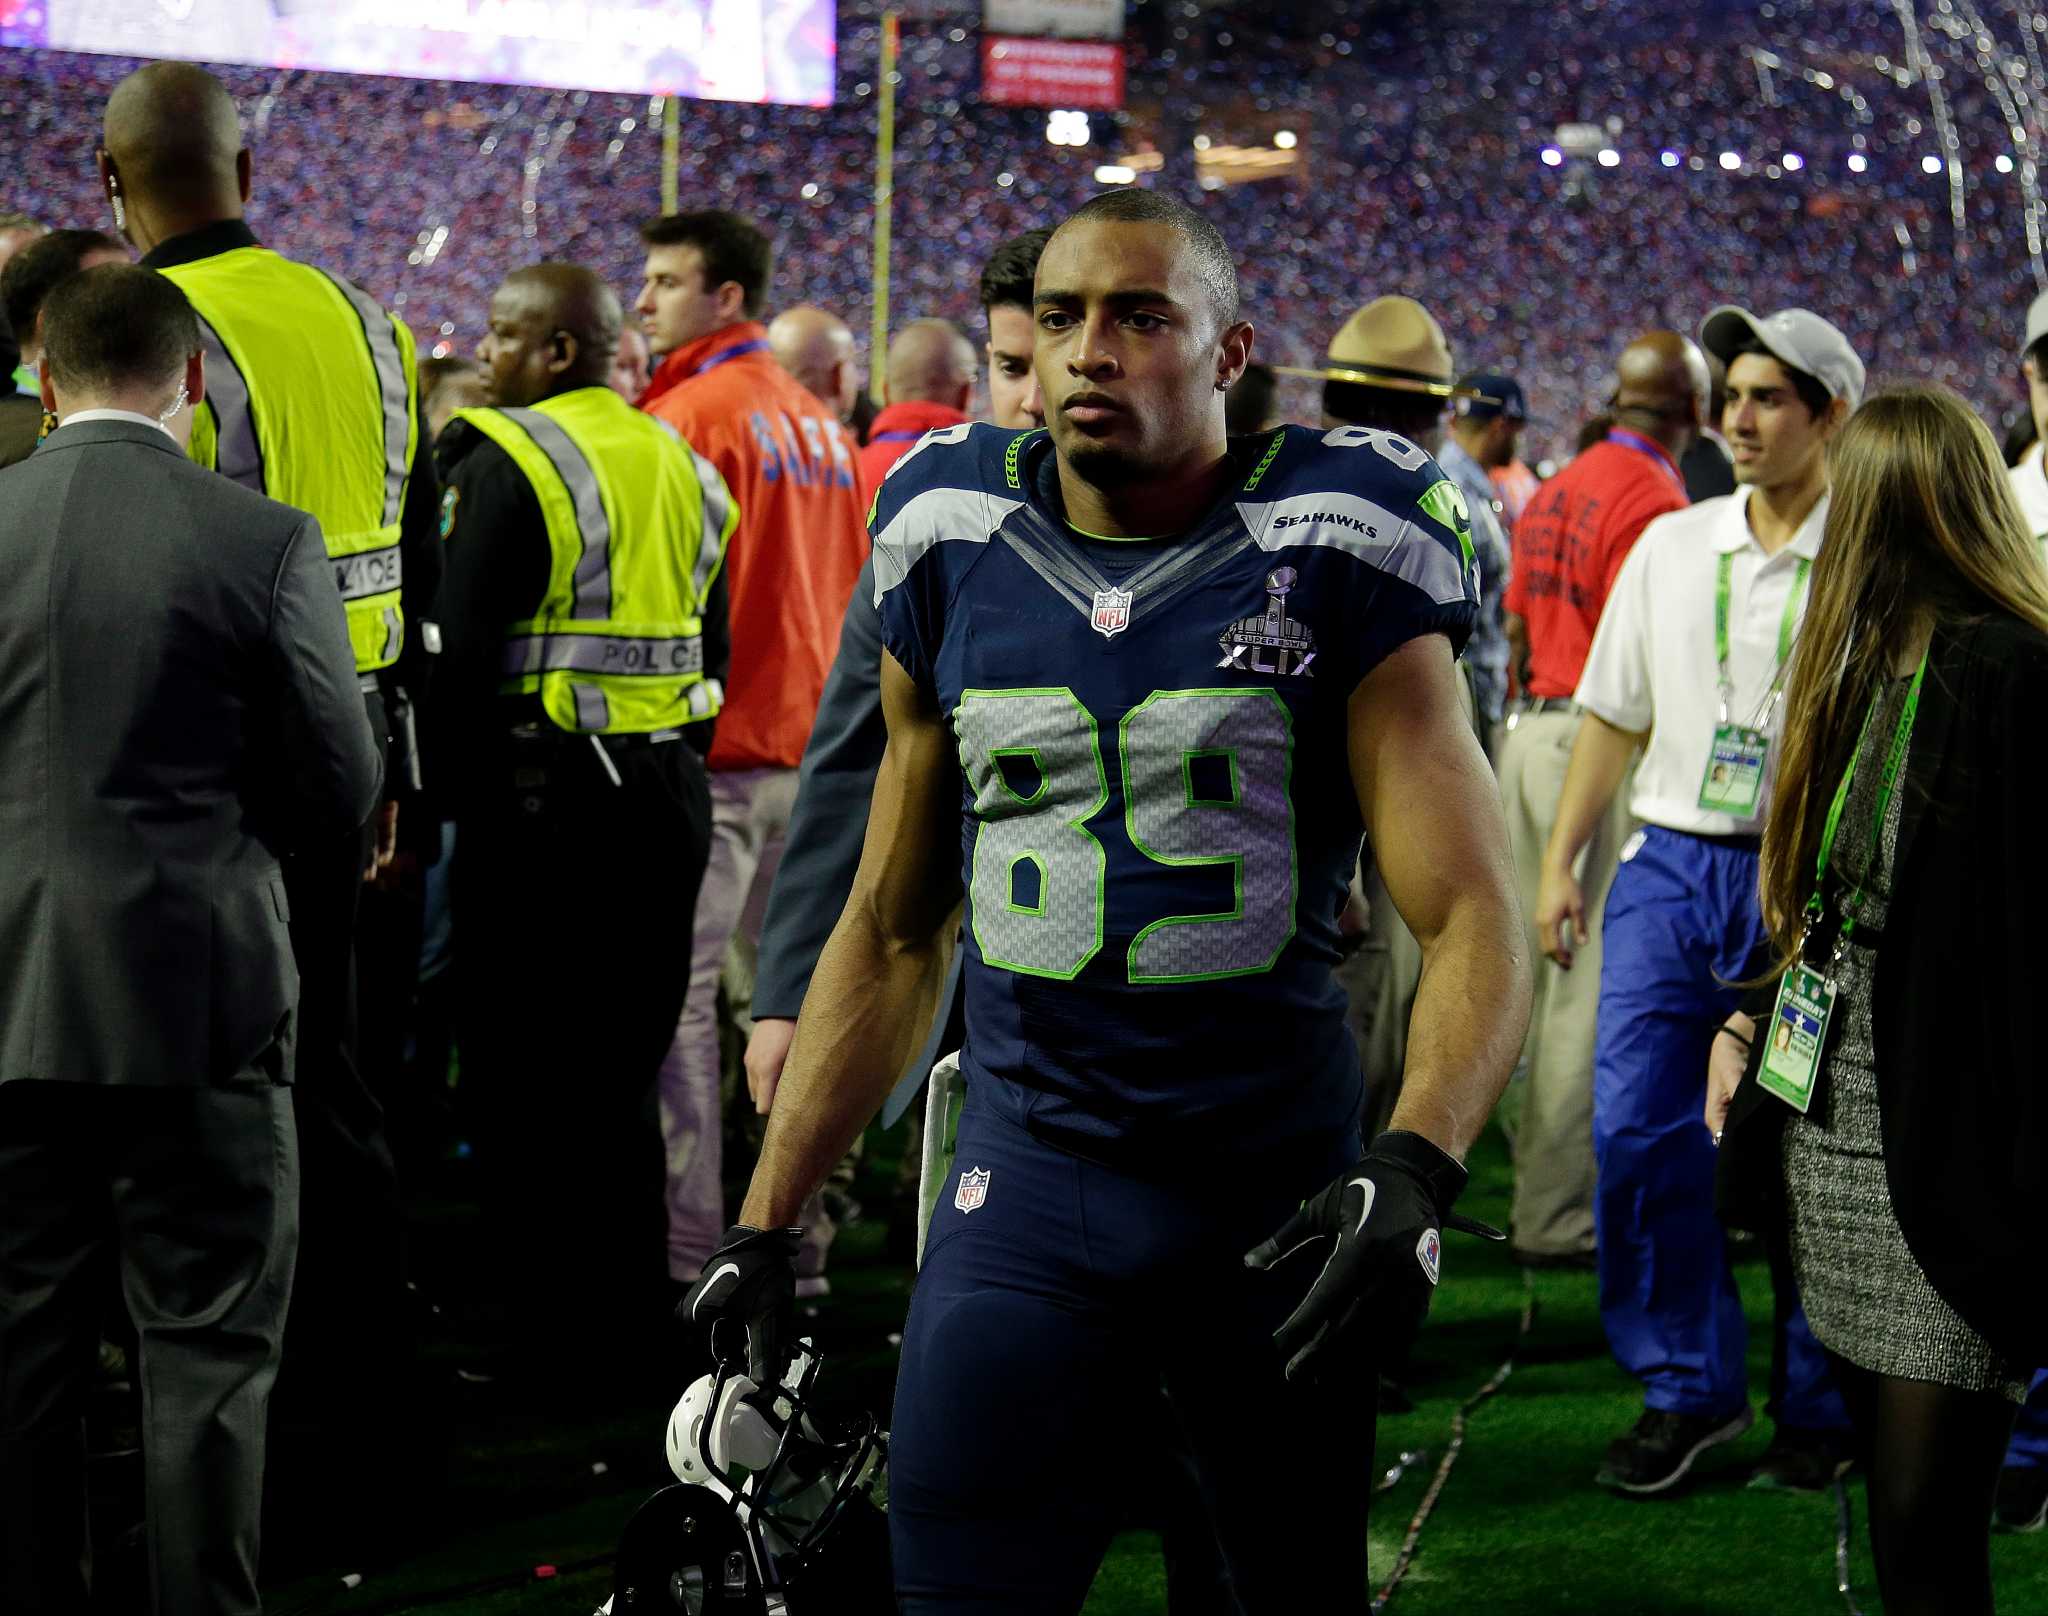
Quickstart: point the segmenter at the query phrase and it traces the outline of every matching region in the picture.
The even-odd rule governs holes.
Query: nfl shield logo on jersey
[[[1433,1227],[1424,1230],[1417,1244],[1416,1253],[1419,1264],[1432,1286],[1439,1282],[1441,1248],[1439,1231]]]
[[[977,1168],[961,1172],[955,1196],[955,1206],[964,1213],[970,1213],[984,1204],[991,1175],[988,1170]]]
[[[1094,593],[1091,626],[1107,638],[1112,638],[1128,626],[1132,593],[1111,587]]]

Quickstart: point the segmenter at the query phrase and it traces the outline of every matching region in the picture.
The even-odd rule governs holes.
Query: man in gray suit
[[[360,825],[376,801],[381,775],[331,567],[315,521],[192,465],[181,443],[205,384],[198,322],[182,291],[152,270],[116,264],[82,272],[52,293],[44,315],[44,400],[63,422],[31,458],[0,480],[0,909],[0,1608],[15,1616],[85,1610],[89,1585],[82,1408],[95,1363],[103,1266],[114,1257],[139,1343],[152,1600],[158,1616],[254,1612],[265,1415],[296,1253],[298,1185],[290,1097],[297,990],[279,851]]]

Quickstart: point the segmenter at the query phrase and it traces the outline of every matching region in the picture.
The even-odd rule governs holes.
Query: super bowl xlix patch
[[[1314,635],[1306,624],[1289,616],[1285,599],[1296,587],[1298,576],[1294,568],[1283,566],[1269,573],[1264,583],[1269,603],[1263,611],[1231,623],[1218,638],[1223,654],[1216,667],[1221,669],[1270,675],[1293,675],[1312,679],[1312,666],[1317,653]]]

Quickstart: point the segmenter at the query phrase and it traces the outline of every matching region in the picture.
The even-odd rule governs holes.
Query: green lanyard
[[[1856,749],[1834,797],[1824,825],[1816,867],[1816,886],[1804,913],[1809,925],[1824,914],[1823,892],[1825,875],[1862,751],[1882,697],[1882,690],[1874,694],[1859,734]],[[1909,689],[1884,762],[1875,807],[1873,850],[1881,843],[1886,815],[1916,718],[1918,702],[1927,666],[1927,656],[1924,651]],[[1860,882],[1846,894],[1842,905],[1844,923],[1835,947],[1837,960],[1846,948],[1866,894]]]
[[[1724,551],[1719,557],[1716,596],[1716,651],[1719,673],[1720,722],[1729,723],[1729,705],[1734,693],[1730,662],[1730,616],[1733,552]],[[1785,664],[1791,648],[1799,608],[1804,598],[1804,587],[1811,569],[1811,561],[1800,557],[1781,620],[1776,668],[1765,700],[1771,705],[1765,709],[1763,724],[1766,728],[1780,690]]]

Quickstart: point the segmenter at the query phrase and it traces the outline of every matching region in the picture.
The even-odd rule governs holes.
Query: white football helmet
[[[894,1616],[885,1508],[887,1436],[870,1415],[840,1422],[814,1412],[810,1398],[822,1362],[810,1340],[801,1339],[780,1385],[769,1395],[743,1374],[726,1367],[695,1380],[671,1413],[664,1436],[669,1464],[679,1483],[653,1495],[627,1526],[615,1564],[613,1597],[603,1609],[624,1616],[643,1609],[684,1611],[690,1616]]]

